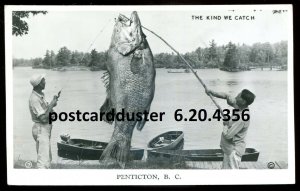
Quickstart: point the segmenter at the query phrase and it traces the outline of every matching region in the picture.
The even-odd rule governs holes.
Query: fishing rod
[[[197,72],[195,72],[192,66],[188,63],[184,57],[180,55],[180,53],[167,42],[161,37],[157,34],[151,30],[140,24],[140,26],[151,33],[157,37],[161,40],[175,52],[183,61],[189,68],[196,77],[203,87],[204,87],[205,91],[207,90],[207,86],[206,85],[202,80],[197,74]],[[218,103],[215,100],[212,96],[213,95],[209,94],[208,95],[216,106],[219,109],[222,116],[224,118],[223,110],[222,109]],[[133,22],[132,20],[128,18],[124,15],[120,14],[120,16],[124,18],[128,21]]]
[[[95,42],[100,34],[101,34],[108,25],[112,19],[109,19],[109,20],[99,32],[88,48],[86,51],[87,53],[89,50]],[[80,61],[81,63],[84,57],[85,57],[85,53],[84,53]]]
[[[93,45],[99,36],[104,30],[108,25],[112,19],[109,19],[108,21],[99,32],[94,39],[90,45],[87,49],[86,52],[90,51],[89,50]],[[59,98],[63,88],[65,87],[62,87],[55,96],[57,99]],[[80,64],[84,58],[86,54],[84,52],[83,55],[80,60]],[[65,80],[68,81],[69,81],[69,79]]]

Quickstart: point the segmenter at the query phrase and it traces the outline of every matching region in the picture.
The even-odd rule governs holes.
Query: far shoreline
[[[51,68],[39,67],[25,66],[27,65],[23,66],[14,66],[13,69],[18,68],[25,68],[38,69],[42,69],[54,71],[93,71],[106,71],[105,69],[101,69],[96,67],[80,66],[64,66]],[[240,72],[253,71],[287,71],[287,68],[282,69],[273,67],[275,68],[270,69],[270,67],[260,67],[252,68],[245,70],[227,70],[223,68],[215,68],[205,67],[203,68],[192,68],[195,70],[217,69],[221,71],[232,73]],[[176,74],[178,70],[180,71],[182,70],[181,74],[182,73],[191,73],[189,72],[185,72],[183,71],[187,69],[185,68],[154,68],[157,69],[162,69],[175,71]],[[174,73],[175,72],[168,72],[170,73]]]

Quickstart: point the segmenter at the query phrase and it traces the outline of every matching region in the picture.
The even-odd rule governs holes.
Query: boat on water
[[[58,142],[57,141],[58,152],[58,156],[74,160],[99,160],[100,157],[104,150],[108,144],[107,142],[102,142],[90,140],[82,139],[72,139],[61,136],[62,141]],[[144,149],[136,148],[131,148],[130,153],[131,153],[130,157],[134,160],[141,160],[143,157],[144,153]]]
[[[168,160],[178,160],[180,159],[186,161],[223,161],[223,153],[221,149],[201,149],[199,150],[149,150],[148,153],[148,159],[153,159],[162,158]],[[246,148],[245,153],[242,157],[241,161],[257,161],[259,156],[259,151],[258,151],[254,148]]]
[[[169,70],[166,72],[171,73],[188,73],[192,72],[188,69],[183,70],[185,71],[173,71]]]
[[[160,150],[164,149],[169,150],[182,149],[184,142],[184,135],[183,131],[168,131],[153,138],[148,144],[148,149],[152,149],[155,150],[159,149]]]

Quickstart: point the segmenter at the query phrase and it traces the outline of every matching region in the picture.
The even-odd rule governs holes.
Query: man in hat
[[[33,137],[36,142],[37,160],[37,168],[50,168],[52,157],[51,152],[50,141],[52,126],[49,122],[49,114],[57,104],[57,96],[54,96],[53,100],[48,104],[45,99],[44,93],[42,92],[45,88],[46,83],[45,80],[45,74],[40,74],[36,75],[33,75],[30,80],[31,85],[33,86],[33,90],[29,99],[29,107],[33,123],[32,132]]]
[[[245,151],[245,147],[246,145],[245,140],[248,129],[250,122],[250,115],[248,106],[252,104],[256,96],[250,91],[246,89],[242,90],[236,97],[232,97],[232,96],[226,93],[211,91],[213,90],[206,89],[206,93],[218,98],[225,99],[227,100],[227,104],[234,108],[236,112],[232,111],[232,115],[228,121],[223,121],[223,131],[221,137],[220,147],[222,148],[224,155],[222,166],[223,169],[239,169],[240,161],[241,163],[241,158]],[[241,116],[243,115],[247,115],[246,117]]]

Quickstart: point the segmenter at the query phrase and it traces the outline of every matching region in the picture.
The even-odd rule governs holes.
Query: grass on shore
[[[100,162],[97,160],[67,160],[61,159],[54,162],[52,161],[51,165],[51,169],[123,169],[116,163],[112,163],[105,165],[104,163]],[[184,161],[180,160],[166,160],[158,158],[159,159],[153,160],[148,160],[146,161],[142,160],[138,160],[130,161],[126,164],[125,169],[187,169],[191,168],[187,166]],[[14,164],[14,168],[19,169],[35,169],[36,167],[36,161],[16,160],[15,160]]]

